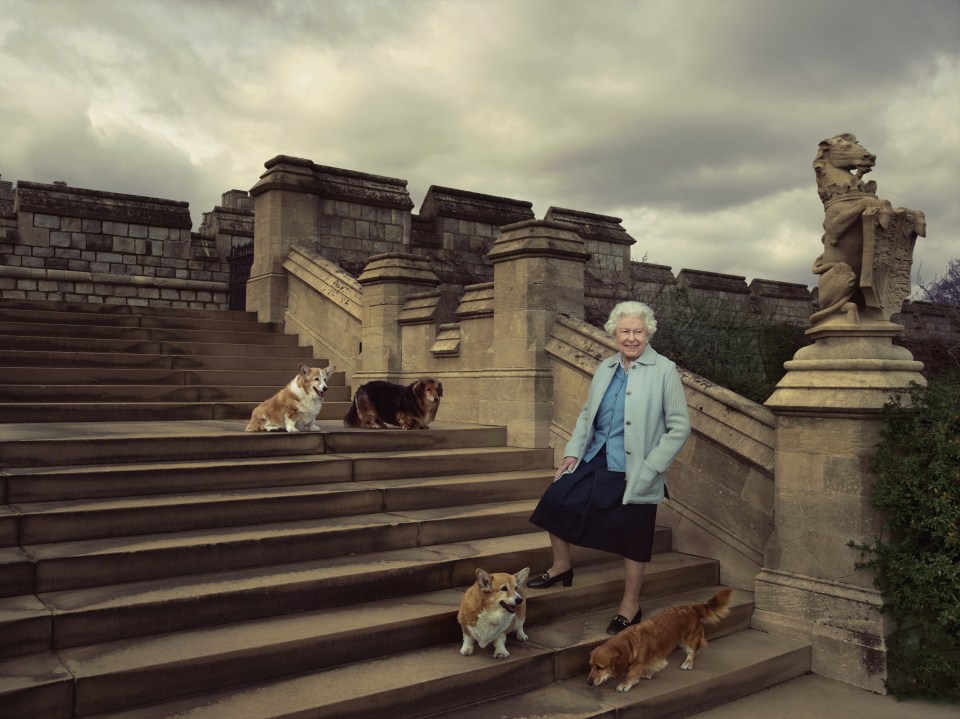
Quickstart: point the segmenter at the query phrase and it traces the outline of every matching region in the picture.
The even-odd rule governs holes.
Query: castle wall
[[[188,203],[70,187],[63,183],[45,184],[21,181],[13,192],[13,209],[4,216],[0,244],[0,297],[7,298],[220,309],[227,307],[228,265],[219,257],[213,242],[192,233]]]

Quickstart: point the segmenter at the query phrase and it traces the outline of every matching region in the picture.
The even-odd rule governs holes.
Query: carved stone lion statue
[[[813,273],[820,276],[818,289],[820,310],[810,317],[812,323],[833,314],[843,312],[854,321],[864,304],[860,286],[864,254],[863,218],[865,214],[876,218],[883,229],[888,229],[895,218],[905,217],[914,233],[923,236],[926,229],[923,212],[893,207],[890,202],[876,197],[876,182],[864,182],[862,177],[873,169],[877,157],[861,146],[854,134],[844,133],[821,141],[813,165],[816,176],[818,192],[825,211],[822,240],[824,251],[813,263]]]

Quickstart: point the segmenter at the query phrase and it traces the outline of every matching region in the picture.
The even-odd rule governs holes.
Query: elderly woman
[[[658,326],[651,309],[643,303],[628,300],[613,308],[604,329],[614,337],[619,353],[599,362],[583,407],[554,479],[529,520],[549,533],[554,561],[546,571],[530,579],[526,585],[534,589],[547,588],[558,582],[570,587],[573,579],[570,544],[616,553],[624,557],[625,586],[618,612],[606,630],[611,635],[641,620],[640,597],[645,568],[651,557],[658,503],[666,496],[665,473],[690,434],[690,423],[683,389],[675,364],[648,345]]]

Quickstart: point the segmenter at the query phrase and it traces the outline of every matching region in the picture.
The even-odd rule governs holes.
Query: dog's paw
[[[632,688],[633,684],[632,683],[622,682],[617,687],[617,692],[627,692]]]
[[[462,646],[459,653],[463,656],[471,656],[474,652],[473,647]]]
[[[517,630],[516,637],[517,641],[524,642],[529,639],[528,635],[521,630]]]
[[[501,650],[498,650],[493,653],[493,657],[497,659],[503,659],[509,657],[510,653],[505,649]]]
[[[693,668],[693,662],[689,659],[687,659],[681,664],[680,669],[683,670],[692,670]]]

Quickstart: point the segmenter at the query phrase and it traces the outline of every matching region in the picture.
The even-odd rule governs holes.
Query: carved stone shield
[[[884,320],[889,321],[891,316],[899,311],[911,292],[911,269],[914,246],[918,235],[913,217],[901,207],[894,211],[886,228],[881,225],[877,207],[865,210],[862,216],[863,240],[863,260],[860,282],[866,306],[879,310]]]

